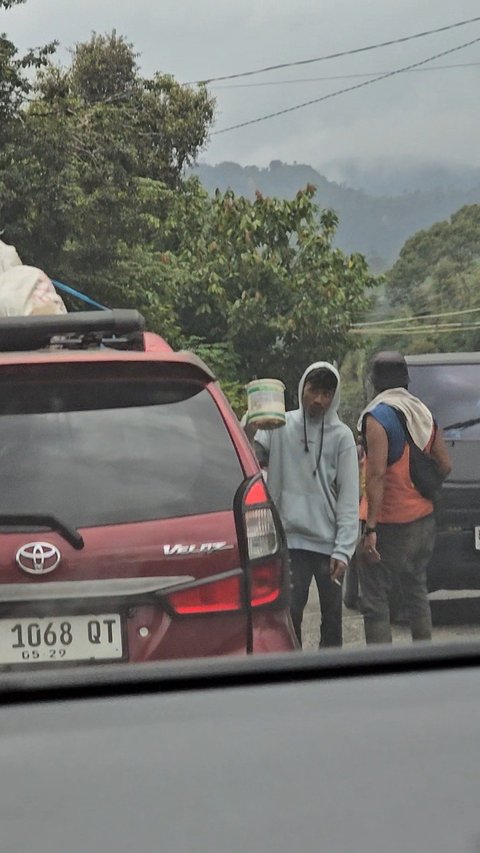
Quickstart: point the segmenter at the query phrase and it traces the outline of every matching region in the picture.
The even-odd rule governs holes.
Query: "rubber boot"
[[[369,618],[364,618],[364,625],[366,644],[375,644],[392,643],[392,636],[390,624],[388,620],[373,620]]]
[[[431,640],[432,636],[432,627],[431,616],[426,616],[413,618],[410,624],[412,639],[414,641]]]

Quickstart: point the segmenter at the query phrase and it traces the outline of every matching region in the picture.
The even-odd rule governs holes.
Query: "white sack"
[[[18,255],[14,246],[9,245],[0,240],[0,275],[6,270],[12,267],[18,266],[22,264],[21,260]]]
[[[61,314],[68,313],[63,301],[56,291],[51,281],[43,271],[37,268],[23,265],[11,267],[0,274],[0,317]]]

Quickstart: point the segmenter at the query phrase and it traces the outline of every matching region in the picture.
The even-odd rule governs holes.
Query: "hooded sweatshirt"
[[[352,432],[340,419],[337,412],[340,399],[340,376],[335,367],[327,362],[315,362],[306,369],[300,381],[298,390],[299,408],[286,414],[286,425],[274,431],[261,430],[256,433],[255,440],[260,455],[267,464],[269,490],[277,507],[285,529],[289,548],[307,550],[324,554],[346,562],[351,559],[357,543],[359,520],[358,456]],[[320,367],[329,369],[337,379],[337,387],[329,409],[322,418],[311,418],[303,407],[303,391],[307,374]]]

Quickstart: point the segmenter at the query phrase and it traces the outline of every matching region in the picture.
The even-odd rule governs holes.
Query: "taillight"
[[[236,521],[242,560],[242,568],[223,576],[205,579],[167,594],[165,600],[175,614],[182,616],[243,611],[246,601],[246,594],[251,607],[256,608],[274,603],[282,594],[285,583],[285,561],[284,542],[280,523],[262,477],[259,475],[242,487],[237,494],[235,506]]]
[[[171,593],[166,598],[174,612],[180,615],[239,611],[242,607],[241,575],[237,574],[229,577],[217,579]]]
[[[267,490],[263,477],[259,476],[248,484],[244,492],[241,505],[245,558],[249,582],[249,597],[252,608],[270,604],[276,601],[282,594],[284,583],[285,562],[282,546],[283,542],[279,519]]]
[[[279,544],[277,529],[269,496],[262,478],[253,481],[251,485],[247,490],[243,499],[243,515],[249,562],[274,554],[278,550]]]
[[[250,560],[255,560],[267,556],[276,552],[278,548],[278,541],[277,532],[271,508],[266,507],[245,511],[244,518],[247,539],[248,555]]]
[[[250,598],[252,607],[257,607],[272,603],[278,599],[282,590],[283,570],[283,566],[280,560],[276,560],[268,564],[252,567],[250,577]]]

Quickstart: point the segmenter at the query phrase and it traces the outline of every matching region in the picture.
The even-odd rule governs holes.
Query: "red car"
[[[289,576],[284,533],[253,453],[236,418],[209,368],[191,353],[173,351],[161,337],[143,331],[143,319],[136,311],[83,312],[55,317],[11,318],[0,320],[0,666],[9,668],[117,661],[139,662],[203,656],[277,652],[297,648],[288,610]]]

